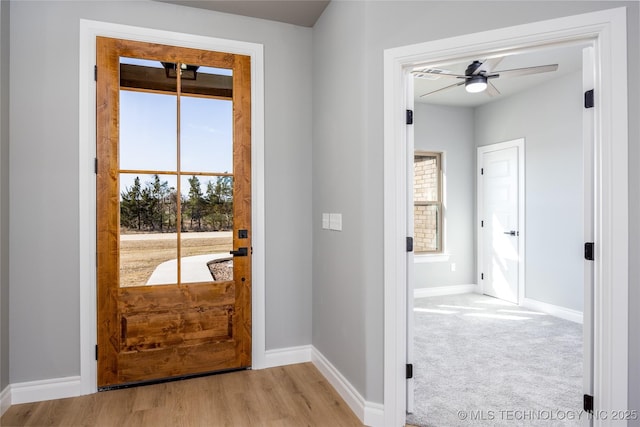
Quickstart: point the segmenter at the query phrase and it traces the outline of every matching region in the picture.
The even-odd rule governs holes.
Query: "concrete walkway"
[[[191,283],[214,282],[207,263],[213,260],[231,258],[230,253],[218,253],[216,254],[209,254],[185,257],[181,258],[181,275],[182,273],[181,283]],[[177,280],[177,259],[173,259],[159,264],[153,272],[145,285],[154,285],[175,284]]]

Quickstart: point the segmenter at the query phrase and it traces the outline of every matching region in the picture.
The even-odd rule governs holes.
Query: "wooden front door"
[[[120,385],[251,367],[251,119],[250,58],[246,56],[98,37],[97,42],[97,233],[98,387],[104,389]]]

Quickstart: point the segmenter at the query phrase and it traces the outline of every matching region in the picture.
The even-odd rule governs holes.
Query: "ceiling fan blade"
[[[482,72],[485,72],[486,74],[490,74],[495,67],[502,61],[504,57],[497,57],[495,58],[491,58],[486,60],[478,67],[476,69],[473,73],[473,75],[476,75]]]
[[[558,68],[558,64],[549,64],[551,65],[538,66],[516,69],[497,71],[493,72],[491,76],[492,77],[494,76],[503,78],[506,77],[517,77],[521,76],[526,75],[556,71]]]
[[[487,87],[485,91],[486,94],[490,97],[495,97],[500,95],[500,94],[499,90],[495,87],[491,81],[487,81]]]
[[[443,72],[436,70],[426,69],[428,70],[415,70],[410,72],[415,75],[413,76],[419,78],[423,77],[421,75],[427,74],[435,76],[443,76],[448,77],[463,78],[467,79],[467,76]]]
[[[454,88],[455,87],[463,85],[466,82],[462,81],[464,82],[457,83],[438,89],[434,91],[429,92],[419,96],[422,97],[420,98],[427,96],[450,89]]]

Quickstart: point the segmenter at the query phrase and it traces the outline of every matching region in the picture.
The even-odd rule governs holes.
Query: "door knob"
[[[233,250],[228,253],[232,254],[234,256],[246,256],[248,255],[248,251],[247,247],[241,247],[237,249],[239,250]]]
[[[517,232],[513,230],[509,231],[505,231],[504,234],[510,235],[512,236],[516,236],[517,234]]]

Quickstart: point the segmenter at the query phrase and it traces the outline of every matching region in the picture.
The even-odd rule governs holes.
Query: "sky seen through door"
[[[177,112],[177,96],[172,94],[137,91],[122,89],[120,93],[120,169],[176,171]],[[189,172],[233,173],[232,154],[233,140],[232,119],[233,109],[231,100],[189,96],[183,94],[180,99],[180,107],[181,171]],[[160,62],[128,58],[121,58],[121,63],[162,68]],[[198,74],[204,73],[231,76],[231,70],[206,67],[198,67]],[[121,193],[133,185],[136,174],[121,175],[120,186]],[[188,180],[191,176],[187,174],[181,177],[181,193],[186,196],[189,190]],[[201,182],[201,189],[204,194],[208,180],[216,178],[209,177]],[[145,177],[140,175],[141,185],[146,185]]]

